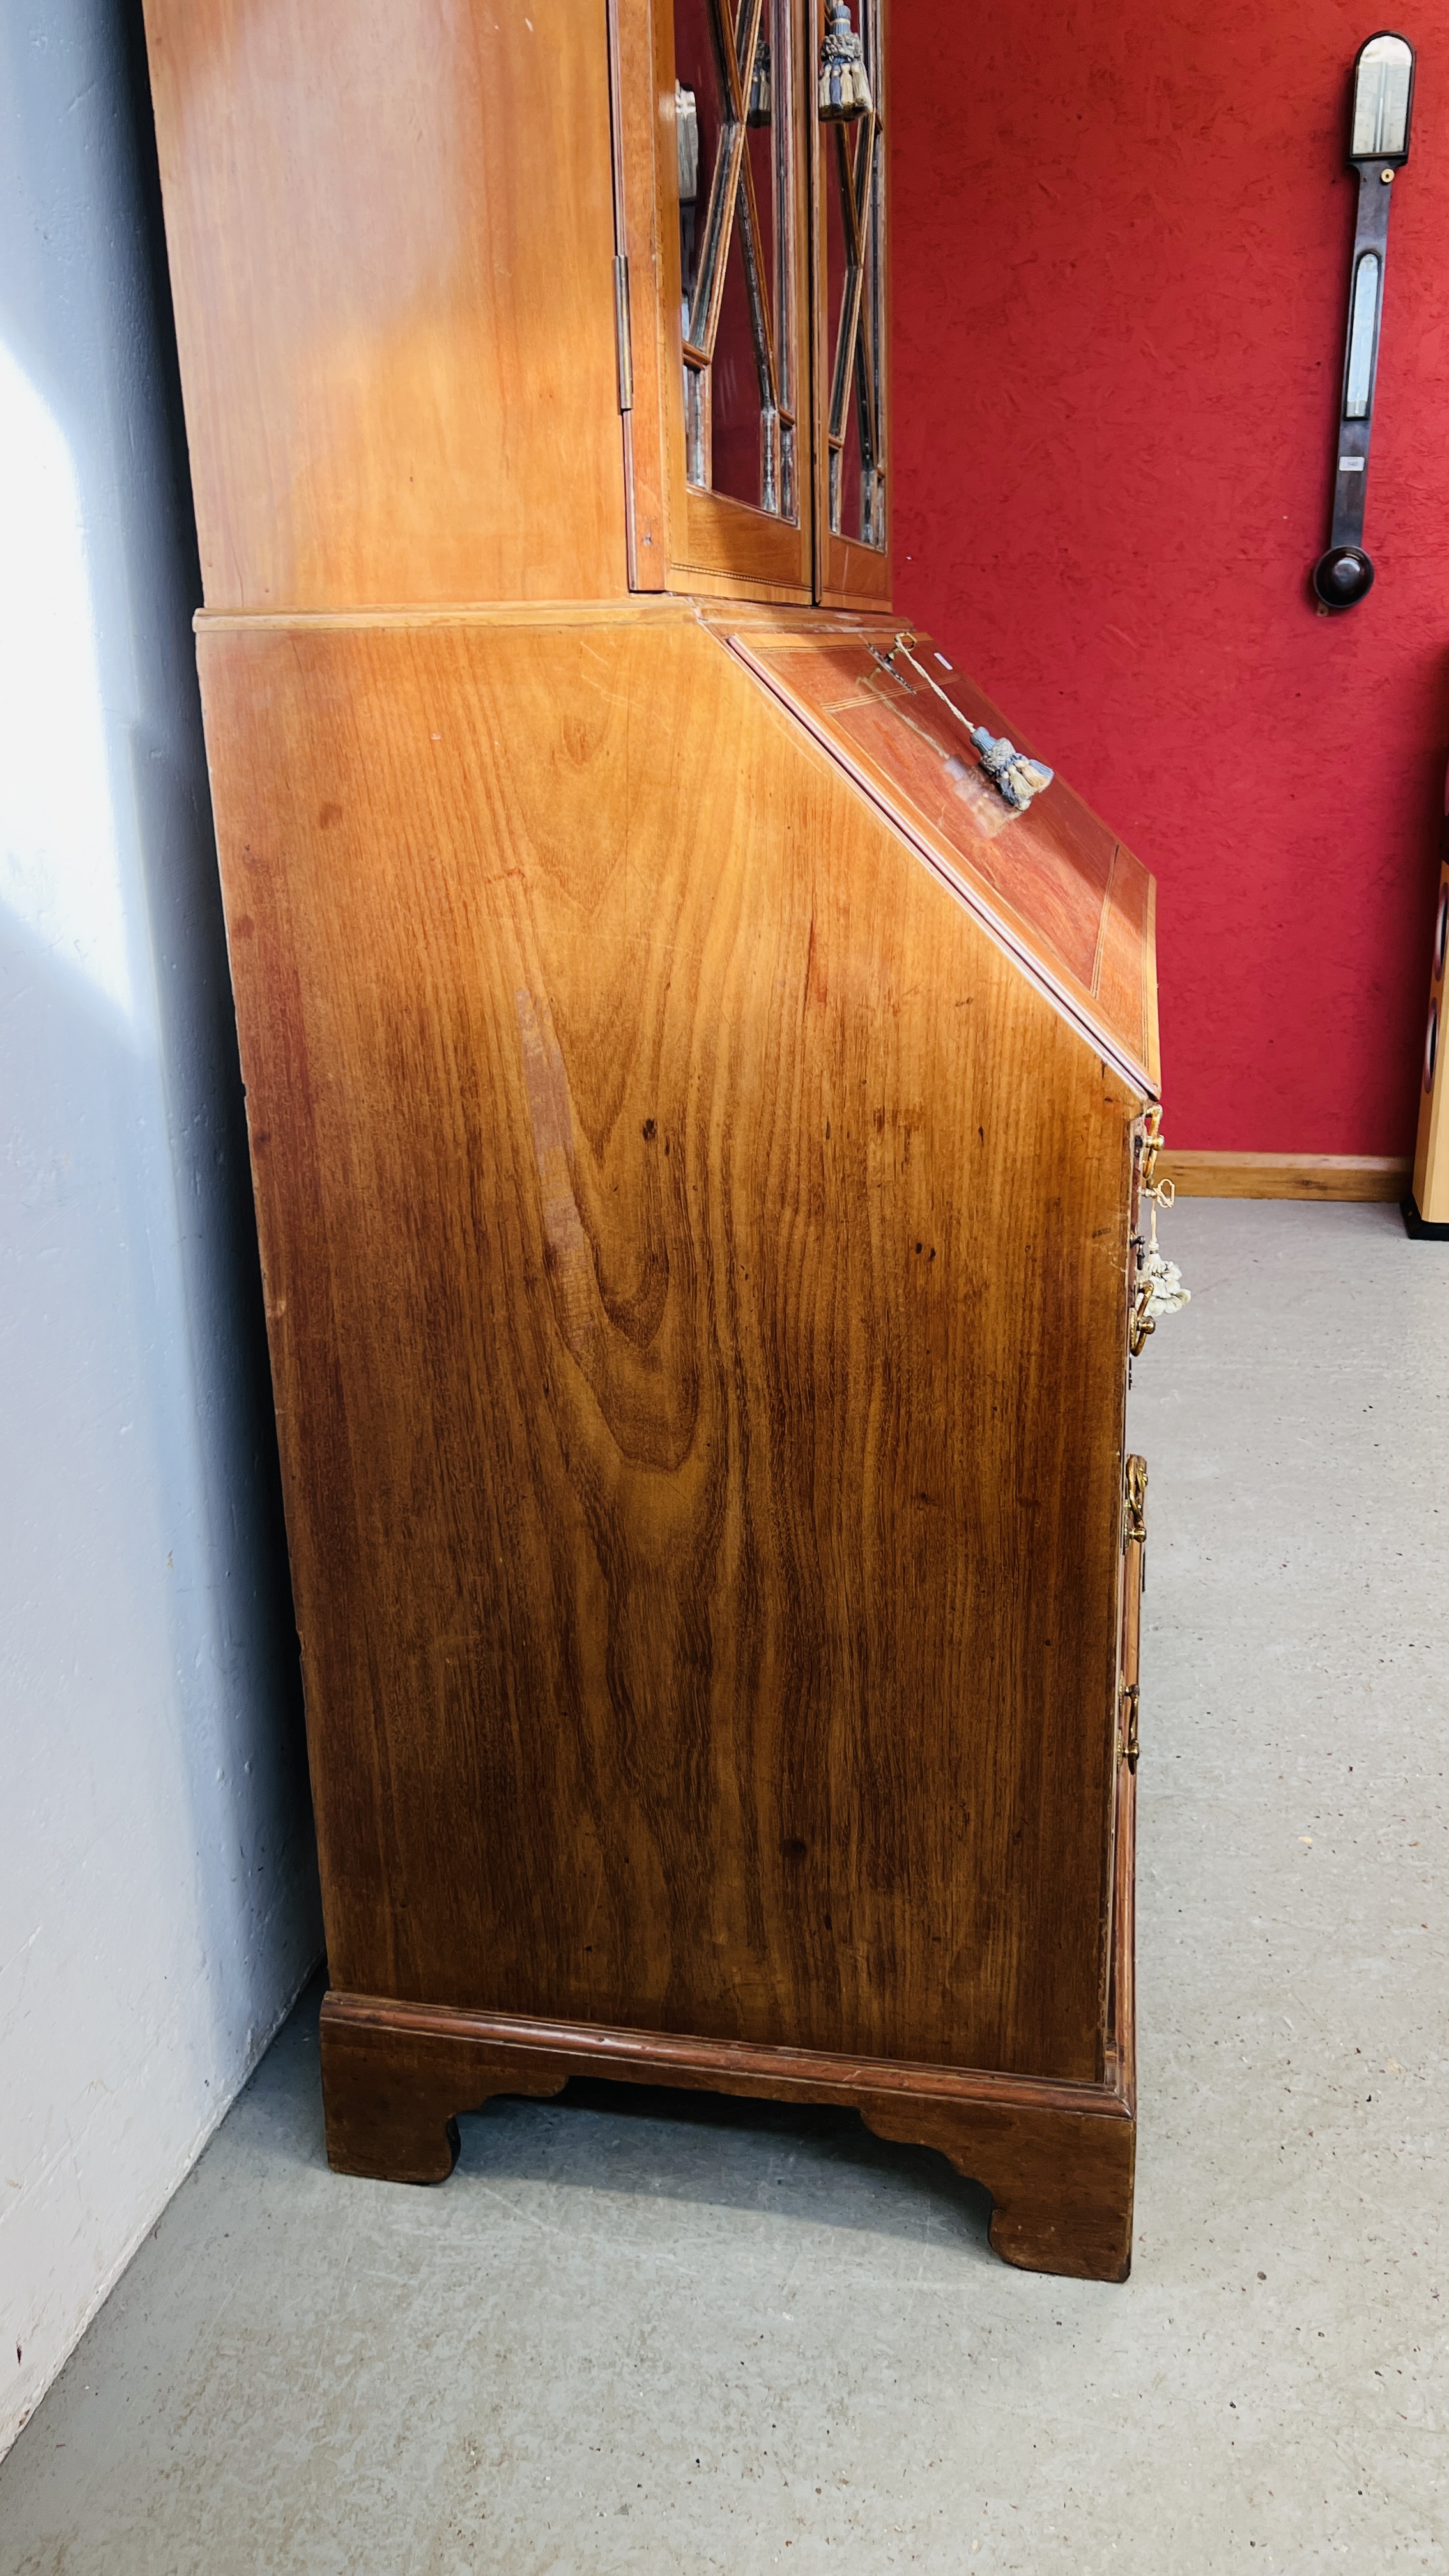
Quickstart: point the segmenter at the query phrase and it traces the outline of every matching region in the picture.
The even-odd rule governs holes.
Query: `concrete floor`
[[[1125,2288],[1070,2284],[1011,2272],[985,2249],[985,2201],[936,2158],[872,2141],[850,2118],[590,2089],[580,2105],[503,2104],[465,2122],[459,2171],[437,2192],[335,2179],[322,2161],[313,1997],[295,2016],[0,2471],[2,2576],[411,2576],[841,2568],[1183,2575],[1230,2568],[1445,2568],[1449,2533],[1449,2287],[1444,2256],[1449,1769],[1449,1251],[1407,1242],[1392,1209],[1184,1203],[1162,1229],[1195,1294],[1138,1365],[1133,1434],[1152,1466],[1140,1786],[1140,2147],[1136,2268]]]

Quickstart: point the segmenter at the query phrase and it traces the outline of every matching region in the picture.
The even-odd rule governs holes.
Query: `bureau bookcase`
[[[149,50],[204,584],[198,653],[248,1116],[330,1961],[321,2040],[329,2157],[341,2172],[439,2181],[456,2155],[454,2116],[499,2093],[554,2094],[576,2073],[851,2105],[882,2135],[936,2146],[993,2195],[992,2243],[1020,2265],[1118,2279],[1129,2264],[1134,2137],[1132,1892],[1142,1471],[1123,1446],[1138,1227],[1158,1085],[1151,879],[1059,777],[1017,808],[983,763],[1005,722],[933,639],[889,607],[888,65],[881,0],[422,0],[146,0]]]

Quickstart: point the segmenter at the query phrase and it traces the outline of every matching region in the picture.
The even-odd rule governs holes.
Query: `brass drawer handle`
[[[1126,1762],[1130,1773],[1136,1774],[1140,1752],[1139,1735],[1139,1685],[1134,1682],[1122,1686],[1121,1695],[1123,1722],[1123,1729],[1119,1750]]]
[[[1146,1461],[1137,1453],[1130,1453],[1126,1459],[1125,1489],[1124,1546],[1134,1541],[1146,1546],[1145,1500],[1148,1481]]]
[[[1140,1355],[1160,1316],[1178,1311],[1190,1301],[1190,1293],[1183,1285],[1179,1266],[1167,1260],[1157,1245],[1157,1209],[1169,1209],[1175,1204],[1175,1185],[1170,1179],[1154,1180],[1162,1144],[1160,1108],[1154,1107],[1144,1118],[1139,1159],[1139,1206],[1144,1197],[1151,1209],[1150,1236],[1145,1245],[1140,1236],[1135,1236],[1136,1265],[1133,1302],[1129,1322],[1129,1347],[1132,1358]]]

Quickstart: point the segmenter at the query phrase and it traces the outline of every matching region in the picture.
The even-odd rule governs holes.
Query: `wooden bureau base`
[[[792,2050],[462,2012],[328,1993],[322,2013],[322,2059],[329,2161],[335,2171],[379,2179],[420,2183],[446,2180],[459,2152],[454,2114],[479,2108],[494,2094],[553,2096],[575,2075],[847,2107],[882,2137],[936,2148],[994,2199],[989,2241],[1000,2256],[1024,2268],[1089,2279],[1122,2280],[1130,2268],[1135,2121],[1130,2102],[1116,2085],[1076,2086]]]
[[[449,2177],[459,2153],[455,2114],[479,2109],[494,2095],[554,2096],[574,2075],[850,2108],[880,2137],[935,2149],[993,2197],[990,2242],[997,2255],[1022,2268],[1077,2278],[1122,2282],[1130,2271],[1136,2131],[1133,1989],[1133,1783],[1124,1768],[1118,1832],[1111,2027],[1114,2035],[1102,2084],[1055,2083],[1026,2077],[440,2007],[328,1991],[321,2011],[321,2056],[329,2163],[336,2172],[383,2180],[434,2184]]]

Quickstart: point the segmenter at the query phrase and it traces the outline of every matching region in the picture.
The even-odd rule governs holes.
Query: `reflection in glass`
[[[675,0],[676,130],[678,153],[681,239],[681,273],[685,338],[690,338],[690,325],[698,279],[702,235],[710,191],[710,178],[717,158],[721,121],[721,85],[713,34],[711,0]]]
[[[1343,416],[1349,420],[1367,419],[1371,394],[1380,269],[1378,255],[1370,251],[1360,259],[1355,273]]]
[[[731,231],[709,384],[711,436],[708,482],[711,488],[758,508],[762,500],[764,413],[768,387],[762,388],[751,296],[739,223]]]
[[[861,533],[861,463],[858,408],[851,380],[837,386],[840,399],[831,403],[830,512],[832,531],[857,538]],[[847,279],[846,224],[836,166],[838,148],[828,140],[825,147],[827,178],[825,189],[828,347],[837,354],[837,372],[842,350],[841,318]]]
[[[681,240],[682,321],[687,337],[697,270],[695,235],[699,172],[699,130],[696,92],[676,82],[675,101]]]
[[[1406,40],[1391,33],[1374,37],[1363,49],[1356,69],[1350,159],[1400,157],[1406,150],[1413,53]]]
[[[747,111],[747,124],[752,129],[769,128],[773,121],[773,89],[770,44],[762,22],[762,29],[757,42],[750,84]]]

